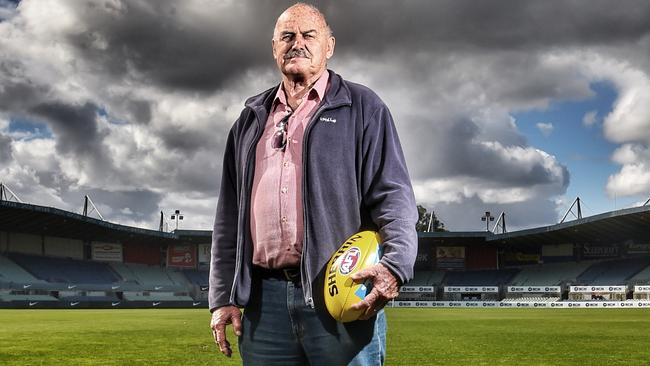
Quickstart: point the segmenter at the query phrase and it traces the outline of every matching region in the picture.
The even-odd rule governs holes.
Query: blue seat
[[[9,253],[7,256],[34,276],[39,279],[52,283],[96,284],[108,284],[122,281],[119,277],[111,268],[107,263],[100,262],[76,260],[67,258],[61,258],[38,256],[16,253]]]
[[[209,274],[208,271],[190,270],[183,270],[183,273],[189,281],[193,284],[200,286],[208,286],[209,279],[208,281]]]
[[[626,281],[644,269],[650,262],[649,258],[630,258],[625,259],[606,261],[597,263],[591,266],[584,272],[577,277],[577,283],[585,285],[621,285],[626,283]]]

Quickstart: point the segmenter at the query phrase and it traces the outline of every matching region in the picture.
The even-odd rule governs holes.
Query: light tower
[[[485,222],[486,222],[486,231],[490,231],[489,228],[489,223],[495,220],[494,216],[491,215],[490,211],[486,211],[484,216],[481,217],[481,220]]]
[[[176,226],[176,230],[178,230],[179,220],[181,220],[182,221],[184,217],[183,216],[181,212],[177,209],[171,217],[172,220],[175,220]]]

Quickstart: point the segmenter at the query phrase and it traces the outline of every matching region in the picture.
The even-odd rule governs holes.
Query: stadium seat
[[[646,284],[650,284],[650,265],[648,265],[642,270],[631,278],[630,281],[634,284],[640,284],[638,285]]]
[[[39,256],[14,253],[9,253],[8,257],[35,277],[48,282],[52,282],[76,284],[108,284],[120,281],[119,276],[112,270],[108,264],[101,262],[75,260],[71,259]]]
[[[126,283],[136,284],[140,286],[139,290],[163,288],[167,290],[179,290],[187,288],[187,283],[181,274],[174,269],[160,267],[142,264],[128,263],[111,263],[112,268],[119,273]]]
[[[591,266],[577,278],[577,284],[588,285],[619,285],[626,284],[627,280],[631,278],[643,270],[650,262],[648,258],[629,258],[617,260],[605,261],[597,263]]]
[[[44,283],[44,281],[38,279],[8,258],[0,255],[0,281],[8,283],[22,283],[29,284],[40,283]]]
[[[513,286],[555,286],[567,281],[574,282],[578,276],[597,261],[585,261],[581,262],[573,262],[551,263],[540,265],[522,266],[520,271],[509,284]]]
[[[183,270],[183,273],[185,276],[189,281],[191,283],[195,285],[204,287],[208,286],[208,275],[209,277],[208,271],[190,270]]]

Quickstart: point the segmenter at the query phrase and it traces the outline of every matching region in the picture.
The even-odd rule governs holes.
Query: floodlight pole
[[[178,230],[179,220],[183,220],[184,217],[180,210],[177,209],[171,217],[172,220],[175,220],[176,224],[176,230]]]
[[[481,220],[486,222],[486,231],[489,232],[489,223],[495,219],[494,216],[491,215],[490,211],[486,211],[484,216],[481,217]]]

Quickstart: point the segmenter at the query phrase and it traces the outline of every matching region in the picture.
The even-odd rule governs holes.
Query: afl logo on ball
[[[341,262],[340,268],[339,270],[342,275],[346,275],[352,272],[356,266],[359,261],[361,254],[360,249],[356,247],[351,247],[343,256]]]

